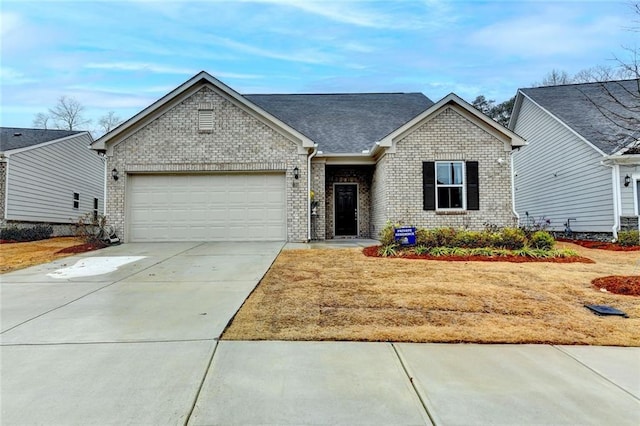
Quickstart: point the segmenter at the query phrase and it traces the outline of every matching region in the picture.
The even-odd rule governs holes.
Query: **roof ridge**
[[[613,83],[627,82],[639,80],[640,78],[623,79],[613,80],[597,81],[591,82],[573,83],[569,83],[553,85],[546,85],[530,87],[524,87],[519,90],[521,90],[547,88],[565,87],[570,86],[582,86],[598,84]]]
[[[419,94],[425,96],[422,92],[340,92],[336,93],[258,93],[244,94],[241,96],[279,96],[283,95],[290,96],[322,96],[345,95],[378,95],[409,94]]]

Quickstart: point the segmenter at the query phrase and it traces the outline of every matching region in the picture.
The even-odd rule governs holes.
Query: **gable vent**
[[[198,111],[198,129],[201,131],[213,131],[213,121],[214,116],[211,103],[200,103]]]

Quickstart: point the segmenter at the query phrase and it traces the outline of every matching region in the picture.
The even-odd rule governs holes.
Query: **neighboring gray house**
[[[524,145],[524,140],[487,117],[452,93],[436,103],[419,93],[259,95],[241,95],[203,71],[92,144],[94,149],[106,152],[108,173],[119,179],[108,178],[107,217],[124,241],[273,240],[299,241],[348,237],[376,237],[388,220],[425,227],[453,226],[479,229],[488,223],[501,226],[514,225],[510,162],[511,148]]]
[[[104,160],[89,148],[93,140],[87,131],[77,131],[11,128],[0,128],[0,211],[2,226],[15,225],[33,225],[41,223],[53,224],[55,235],[69,234],[68,224],[73,223],[83,214],[96,212],[104,213],[105,171]]]
[[[564,232],[568,219],[572,232],[609,233],[616,239],[619,229],[637,228],[639,211],[640,151],[637,147],[640,130],[636,127],[640,119],[640,80],[624,80],[601,83],[592,83],[520,89],[517,94],[509,128],[525,138],[529,144],[514,154],[516,208],[522,223],[537,221],[543,217],[550,220],[551,230]],[[628,108],[623,107],[617,101],[624,103]]]

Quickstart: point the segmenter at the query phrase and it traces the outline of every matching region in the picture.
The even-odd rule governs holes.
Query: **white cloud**
[[[3,85],[17,85],[34,82],[35,80],[31,78],[26,77],[23,73],[19,71],[9,67],[0,66],[0,79]]]
[[[176,67],[150,63],[138,62],[109,62],[97,63],[93,62],[84,65],[85,68],[92,69],[99,69],[115,71],[147,71],[162,74],[168,74],[191,75],[195,74],[197,70],[186,68]]]
[[[604,16],[587,23],[582,22],[580,17],[565,10],[551,9],[542,14],[504,21],[494,23],[475,32],[470,36],[469,40],[472,45],[490,49],[489,53],[497,53],[527,57],[547,57],[557,55],[581,56],[597,47],[605,46],[610,40],[609,34],[616,32],[623,26],[623,22],[618,18]]]
[[[298,62],[312,64],[325,64],[334,62],[338,59],[335,55],[329,54],[316,49],[305,49],[294,51],[287,51],[289,52],[271,50],[258,47],[226,38],[214,36],[212,36],[207,39],[216,44],[236,51],[253,55],[292,62]]]

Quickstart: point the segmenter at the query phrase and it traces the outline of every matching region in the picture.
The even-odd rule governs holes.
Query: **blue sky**
[[[452,91],[470,102],[479,94],[501,102],[514,95],[517,88],[533,84],[554,68],[573,73],[595,65],[614,65],[613,56],[628,57],[622,46],[639,47],[640,33],[627,30],[639,17],[633,13],[630,1],[450,1],[438,0],[330,1],[282,0],[228,1],[59,1],[1,0],[1,51],[0,74],[1,106],[0,125],[8,127],[31,127],[35,113],[44,112],[62,95],[74,97],[86,107],[86,117],[94,120],[89,129],[97,128],[97,118],[112,110],[125,120],[203,69],[241,93],[414,92],[422,92],[435,101]]]

